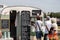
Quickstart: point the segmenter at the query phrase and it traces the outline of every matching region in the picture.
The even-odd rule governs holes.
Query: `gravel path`
[[[30,40],[37,40],[36,37],[37,36],[30,36]],[[40,40],[43,40],[43,36],[42,39]]]

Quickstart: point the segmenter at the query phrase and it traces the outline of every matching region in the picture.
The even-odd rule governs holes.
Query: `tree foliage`
[[[57,13],[51,12],[50,17],[55,17],[60,18],[60,12],[55,12]]]

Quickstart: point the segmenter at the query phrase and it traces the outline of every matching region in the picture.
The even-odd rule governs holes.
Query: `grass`
[[[58,26],[58,29],[60,29],[60,26]]]
[[[60,26],[58,26],[58,29],[60,29]],[[60,40],[60,35],[57,36],[59,36],[59,40]]]
[[[60,36],[59,35],[59,40],[60,40]]]

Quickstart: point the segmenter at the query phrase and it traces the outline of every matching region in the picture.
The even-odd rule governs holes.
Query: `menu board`
[[[1,24],[2,28],[3,29],[9,28],[9,20],[1,20],[1,21],[2,26]]]
[[[29,27],[30,21],[30,12],[28,11],[22,11],[21,14],[21,40],[30,40],[30,25]]]

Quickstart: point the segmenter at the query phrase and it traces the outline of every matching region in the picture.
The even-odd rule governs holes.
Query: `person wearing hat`
[[[54,39],[54,40],[58,40],[58,34],[57,34],[58,33],[58,26],[56,22],[56,18],[52,18],[51,21],[52,22],[52,27],[50,28],[50,31],[48,36],[50,40],[53,40]],[[53,28],[53,29],[52,29]]]
[[[51,19],[52,25],[52,27],[56,28],[53,30],[56,30],[56,33],[58,33],[58,26],[56,22],[57,22],[56,19],[57,18],[53,18]]]
[[[37,16],[36,18],[38,19],[35,21],[35,23],[36,35],[37,40],[41,40],[42,36],[43,36],[41,30],[43,22],[42,21],[42,17],[38,15]]]
[[[45,26],[45,31],[44,40],[48,40],[48,36],[51,26],[52,25],[51,20],[49,16],[46,17]]]

